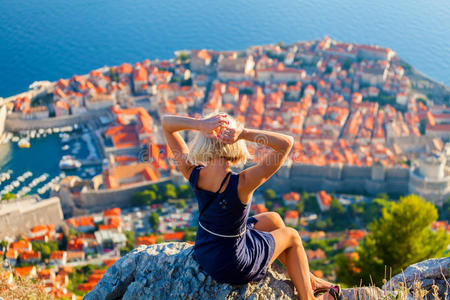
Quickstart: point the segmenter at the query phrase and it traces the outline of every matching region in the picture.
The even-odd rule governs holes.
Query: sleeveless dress
[[[269,263],[274,253],[275,243],[273,236],[269,233],[256,230],[252,228],[258,219],[249,216],[250,203],[246,205],[240,201],[237,190],[239,177],[239,173],[232,172],[228,184],[222,193],[218,193],[216,197],[199,219],[202,226],[198,226],[194,249],[194,258],[204,270],[218,282],[232,284],[243,284],[253,281],[259,281],[266,275]],[[195,166],[190,176],[189,180],[201,211],[204,206],[216,193],[204,190],[197,187],[199,172],[204,166]],[[222,235],[234,235],[238,237],[219,237],[207,231]]]

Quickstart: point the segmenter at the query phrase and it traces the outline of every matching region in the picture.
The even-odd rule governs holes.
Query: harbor
[[[89,179],[102,172],[102,161],[101,151],[98,151],[94,137],[88,133],[86,125],[76,125],[57,128],[36,129],[14,133],[4,133],[0,139],[0,198],[5,199],[16,196],[23,197],[29,195],[36,194],[43,198],[48,197],[53,189],[57,189],[59,181],[67,176],[76,175],[83,179]]]

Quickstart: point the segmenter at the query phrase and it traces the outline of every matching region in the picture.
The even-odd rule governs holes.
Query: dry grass
[[[386,268],[385,271],[385,279],[383,280],[384,288],[381,295],[379,289],[372,283],[367,289],[366,293],[360,293],[355,289],[352,294],[352,299],[369,300],[377,299],[382,300],[425,300],[429,299],[436,300],[449,300],[449,292],[450,284],[441,269],[441,273],[442,277],[445,282],[446,289],[443,295],[439,295],[439,288],[433,281],[433,284],[429,290],[422,287],[422,282],[420,276],[414,280],[413,284],[408,285],[403,274],[403,282],[399,282],[398,287],[394,289],[392,286],[388,289],[386,287],[387,279]],[[389,279],[391,279],[391,273],[390,271]],[[359,288],[362,288],[361,284]]]
[[[14,278],[14,282],[10,285],[2,275],[2,273],[8,271],[3,268],[3,264],[0,259],[0,300],[54,300],[53,296],[45,292],[44,288],[37,282],[33,280],[25,278]]]

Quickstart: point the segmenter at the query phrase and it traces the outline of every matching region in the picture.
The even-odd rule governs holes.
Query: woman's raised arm
[[[225,115],[219,115],[206,119],[197,119],[188,117],[169,115],[162,116],[162,127],[168,144],[175,158],[178,168],[187,180],[191,171],[194,166],[189,163],[187,159],[189,152],[189,150],[185,142],[178,132],[184,130],[198,130],[209,137],[215,137],[214,130],[227,122]]]
[[[238,138],[257,143],[272,148],[272,150],[261,159],[256,165],[246,169],[241,172],[241,177],[239,185],[239,192],[240,196],[247,196],[241,198],[241,202],[248,202],[253,191],[267,180],[280,168],[287,157],[292,147],[294,140],[292,136],[263,130],[249,129],[243,129]]]

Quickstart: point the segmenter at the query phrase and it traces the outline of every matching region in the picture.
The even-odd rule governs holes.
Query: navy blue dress
[[[239,173],[232,173],[227,186],[223,192],[218,194],[216,198],[204,212],[199,221],[206,230],[199,225],[197,232],[194,248],[194,258],[207,273],[220,283],[243,284],[253,281],[259,281],[266,275],[269,263],[274,253],[275,243],[273,236],[269,233],[252,229],[257,220],[249,216],[250,203],[246,205],[240,201],[237,190],[239,177]],[[204,205],[214,196],[214,192],[203,190],[197,187],[199,172],[205,166],[196,166],[192,172],[189,179],[199,206],[200,212]],[[222,235],[238,235],[245,231],[245,234],[238,237],[219,237],[210,233],[207,230]]]

